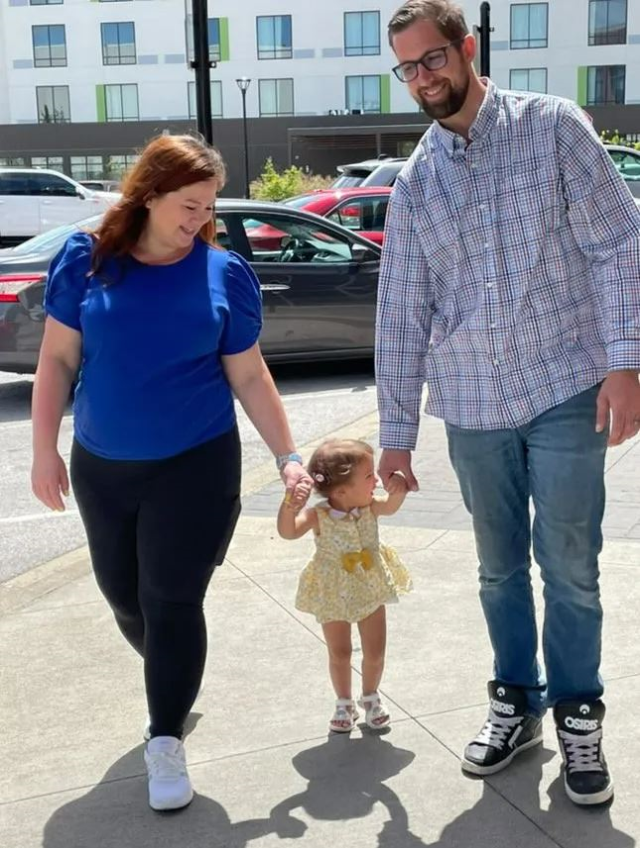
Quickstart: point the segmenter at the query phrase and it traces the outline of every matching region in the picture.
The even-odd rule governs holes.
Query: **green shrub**
[[[640,142],[632,142],[628,140],[623,136],[620,135],[618,130],[611,131],[607,130],[603,130],[600,134],[600,137],[603,143],[619,145],[633,149],[640,150]]]
[[[276,168],[271,157],[266,160],[262,175],[251,183],[250,190],[252,199],[279,201],[317,189],[327,187],[333,181],[333,177],[310,174],[296,166],[291,166],[279,172]]]

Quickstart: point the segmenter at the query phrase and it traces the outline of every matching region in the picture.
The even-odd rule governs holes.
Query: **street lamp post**
[[[244,164],[245,186],[245,199],[250,197],[249,170],[248,141],[247,132],[246,96],[247,91],[251,83],[251,78],[243,77],[236,80],[238,86],[241,92],[242,98],[243,137],[244,141]]]
[[[194,59],[190,65],[195,71],[197,130],[210,145],[212,142],[212,127],[210,81],[210,70],[212,66],[209,55],[208,20],[207,0],[192,0],[193,20]]]

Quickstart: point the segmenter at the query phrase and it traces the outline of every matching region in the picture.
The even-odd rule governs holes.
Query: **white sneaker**
[[[159,736],[150,740],[144,755],[148,773],[149,803],[153,810],[172,810],[181,808],[189,804],[193,797],[193,791],[187,770],[184,747],[181,741],[175,737]]]

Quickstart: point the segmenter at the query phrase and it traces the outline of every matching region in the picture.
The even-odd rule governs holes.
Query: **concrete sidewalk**
[[[602,568],[602,590],[606,616],[603,673],[607,683],[606,751],[617,787],[613,805],[603,809],[578,809],[566,799],[559,777],[560,760],[550,718],[546,719],[544,746],[519,758],[508,771],[484,781],[466,778],[460,771],[459,752],[484,721],[491,656],[477,596],[474,543],[446,455],[441,424],[426,420],[415,462],[422,488],[384,528],[384,539],[397,547],[414,573],[415,593],[389,609],[389,650],[383,690],[394,710],[391,731],[376,735],[363,728],[346,737],[326,735],[333,702],[319,626],[292,608],[297,576],[311,550],[312,541],[286,542],[276,537],[274,516],[281,493],[278,483],[257,475],[227,560],[215,575],[206,605],[211,645],[203,692],[191,717],[187,753],[197,798],[181,814],[154,814],[147,806],[141,738],[146,712],[140,662],[120,636],[91,576],[84,551],[0,586],[2,769],[0,777],[0,847],[5,848],[206,848],[255,846],[348,844],[359,848],[433,846],[441,848],[632,848],[640,838],[637,764],[640,754],[636,720],[640,692],[639,625],[636,613],[640,598],[640,440],[609,453],[609,500]],[[350,433],[376,441],[371,416]]]

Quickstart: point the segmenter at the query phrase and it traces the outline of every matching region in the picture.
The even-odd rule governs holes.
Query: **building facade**
[[[139,143],[143,143],[149,128],[188,128],[196,116],[189,0],[107,0],[0,0],[0,165],[18,160],[58,166],[52,130],[56,125],[75,125],[76,151],[73,169],[65,148],[64,167],[80,178],[106,171],[113,174],[128,165],[133,152],[116,143],[123,124],[140,124]],[[415,123],[416,106],[390,69],[395,60],[387,42],[386,25],[399,0],[323,0],[321,7],[304,0],[209,0],[209,29],[213,126],[241,118],[242,100],[236,79],[248,76],[247,110],[254,139],[259,132],[258,119],[278,119],[281,124],[327,123],[317,117],[334,115],[336,126],[358,126],[359,116],[398,116],[397,124]],[[640,0],[551,0],[531,3],[492,0],[491,77],[501,87],[546,92],[574,99],[593,113],[600,128],[618,129],[630,135],[640,134]],[[470,26],[479,22],[479,2],[461,0]],[[101,136],[100,150],[89,150]],[[16,140],[25,140],[16,151]]]

